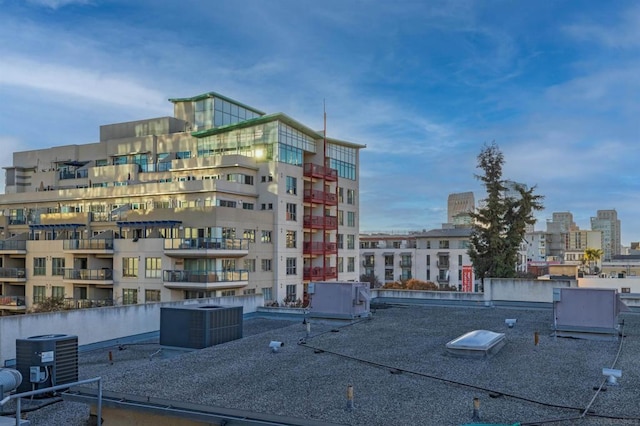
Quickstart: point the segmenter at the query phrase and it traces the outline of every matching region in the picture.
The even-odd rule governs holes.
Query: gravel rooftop
[[[640,314],[622,313],[624,338],[617,341],[602,341],[552,337],[553,310],[549,309],[468,308],[423,306],[392,306],[385,309],[375,309],[371,318],[348,323],[312,320],[310,338],[301,318],[294,321],[255,317],[244,321],[242,339],[200,350],[169,356],[154,342],[80,353],[79,379],[102,376],[104,390],[139,397],[150,397],[346,425],[462,425],[472,423],[473,399],[479,397],[481,422],[494,424],[609,425],[639,425],[640,421],[638,354],[640,350]],[[446,343],[477,328],[506,334],[506,345],[492,357],[477,359],[455,357],[446,353]],[[89,425],[89,410],[85,404],[64,401],[27,413],[32,425]],[[623,370],[618,386],[607,386],[597,393],[605,378],[601,372],[605,366]],[[347,388],[353,385],[355,409],[347,410]],[[285,343],[276,354],[268,348],[273,339]],[[514,329],[505,325],[505,318],[518,318]],[[539,345],[534,344],[534,332],[539,332]],[[113,363],[109,363],[108,352],[113,354]]]

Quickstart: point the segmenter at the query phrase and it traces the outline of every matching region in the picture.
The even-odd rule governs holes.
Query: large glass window
[[[244,269],[248,272],[255,272],[256,268],[256,259],[244,259]]]
[[[65,260],[64,258],[54,258],[56,257],[52,258],[52,275],[57,276],[64,276]]]
[[[287,230],[286,233],[286,248],[296,248],[296,231],[291,230]]]
[[[355,235],[351,234],[348,234],[347,237],[347,249],[355,249]]]
[[[137,293],[138,293],[137,289],[126,289],[126,288],[122,290],[122,301],[123,305],[137,304]]]
[[[287,203],[286,206],[286,220],[292,221],[296,221],[297,220],[296,215],[296,204],[292,203]]]
[[[292,285],[287,285],[286,288],[286,301],[288,302],[292,302],[296,301],[297,297],[296,287],[298,287],[294,284]]]
[[[354,272],[355,270],[355,257],[348,257],[347,260],[347,272]]]
[[[297,180],[296,178],[291,176],[287,176],[286,179],[286,190],[287,194],[294,195],[298,194],[297,193]]]
[[[253,229],[245,229],[243,232],[243,239],[247,240],[248,242],[255,243],[255,232],[257,232]]]
[[[332,169],[336,169],[339,177],[354,180],[356,179],[356,163],[357,149],[355,148],[339,145],[332,143],[327,143],[327,155],[329,158],[329,165]]]
[[[263,289],[262,287],[263,300],[266,302],[273,301],[272,290],[272,288],[270,287],[264,287]]]
[[[146,289],[145,292],[145,301],[146,303],[155,302],[160,302],[161,300],[161,291],[159,290],[154,290]]]
[[[138,277],[138,257],[126,257],[122,259],[123,270],[123,277]]]
[[[44,302],[46,298],[46,287],[44,286],[33,286],[33,303],[36,304]]]
[[[145,260],[145,278],[160,278],[162,273],[161,258],[157,257],[147,257]]]
[[[347,204],[351,204],[351,205],[355,204],[355,190],[353,189],[348,189],[347,192]]]
[[[286,259],[286,275],[296,275],[297,273],[297,258],[293,257],[291,257]]]
[[[261,233],[261,242],[264,243],[271,243],[272,241],[272,236],[271,231],[262,230]]]
[[[347,212],[347,226],[354,227],[355,225],[355,212]]]
[[[65,297],[65,288],[62,286],[52,286],[52,298],[57,300],[64,299]]]
[[[266,272],[272,270],[272,259],[262,259],[261,262],[261,269]]]
[[[46,258],[42,257],[36,257],[38,258],[34,258],[34,264],[33,275],[35,276],[39,276],[46,275]]]

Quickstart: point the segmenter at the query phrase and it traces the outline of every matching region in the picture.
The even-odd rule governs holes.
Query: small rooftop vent
[[[486,330],[474,330],[463,335],[451,341],[446,344],[447,352],[452,355],[464,357],[483,358],[495,355],[505,344],[505,333],[498,333]]]
[[[243,307],[230,307],[211,305],[190,305],[178,307],[162,307],[160,322],[160,345],[164,346],[195,349],[200,349],[242,338],[243,324]]]

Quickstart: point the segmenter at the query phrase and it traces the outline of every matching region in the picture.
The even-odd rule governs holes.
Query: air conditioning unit
[[[243,328],[243,307],[207,305],[203,305],[172,307],[162,307],[160,314],[160,346],[194,349],[200,349],[242,338]]]
[[[24,379],[18,388],[18,392],[26,392],[78,381],[78,340],[77,336],[61,334],[50,334],[30,337],[16,340],[16,368],[22,375]]]

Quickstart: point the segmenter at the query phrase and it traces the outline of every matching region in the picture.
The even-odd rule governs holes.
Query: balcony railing
[[[336,267],[325,267],[327,268],[319,267],[305,267],[303,270],[303,279],[306,280],[332,279],[337,277],[337,271]]]
[[[450,265],[451,264],[447,261],[437,261],[436,263],[438,268],[443,269],[448,269]]]
[[[72,280],[113,280],[113,270],[108,268],[98,269],[76,269],[64,268],[63,279]]]
[[[5,278],[15,278],[22,279],[26,278],[26,269],[24,268],[17,268],[4,267],[0,268],[0,279]]]
[[[196,271],[174,270],[163,270],[163,282],[181,282],[204,283],[229,282],[244,281],[248,280],[248,270],[228,270],[206,271]]]
[[[310,163],[304,163],[304,176],[308,177],[321,178],[330,181],[337,181],[338,177],[337,170],[322,166]]]
[[[24,240],[1,240],[0,243],[0,251],[3,250],[26,250],[26,241]]]
[[[319,203],[327,205],[337,205],[338,201],[336,194],[318,190],[306,189],[304,191],[304,201],[311,203]]]
[[[338,251],[337,247],[337,243],[333,242],[303,242],[303,254],[334,254]]]
[[[210,238],[178,238],[174,239],[164,239],[164,250],[241,250],[245,251],[248,250],[249,240],[245,239]]]
[[[7,307],[15,307],[26,306],[26,301],[24,296],[0,296],[0,306]]]
[[[63,250],[114,250],[114,241],[113,237],[108,239],[72,239],[63,241]]]
[[[366,261],[366,260],[362,262],[363,267],[370,268],[376,267],[375,266],[375,262],[373,261]]]
[[[325,229],[334,230],[338,228],[337,222],[337,218],[332,216],[317,216],[305,215],[303,219],[303,223],[305,228],[319,229]]]
[[[113,299],[82,299],[64,298],[64,308],[69,310],[76,309],[81,309],[110,306],[113,306]]]
[[[406,260],[402,261],[402,259],[399,263],[399,266],[402,268],[408,268],[412,266],[412,261],[410,260]]]

